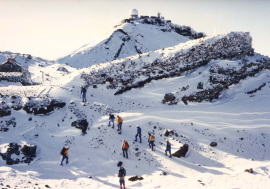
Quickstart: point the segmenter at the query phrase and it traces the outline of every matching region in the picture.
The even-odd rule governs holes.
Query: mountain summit
[[[194,31],[191,27],[187,26],[183,26],[174,24],[170,21],[161,16],[159,12],[157,16],[139,16],[137,10],[133,8],[130,18],[122,20],[121,24],[115,26],[116,29],[109,37],[98,44],[94,46],[87,45],[75,51],[71,54],[58,60],[58,61],[62,63],[66,63],[71,66],[75,67],[80,68],[88,67],[95,64],[112,61],[121,58],[125,58],[130,56],[147,52],[172,46],[174,46],[192,39],[197,39],[205,36],[205,34],[201,32]]]

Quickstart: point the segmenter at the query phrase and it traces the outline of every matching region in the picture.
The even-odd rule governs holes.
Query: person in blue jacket
[[[169,157],[171,158],[172,157],[171,152],[171,144],[169,140],[167,140],[166,143],[165,155],[167,156],[167,152],[169,152]]]
[[[139,137],[140,141],[140,143],[142,143],[141,134],[141,129],[138,125],[137,128],[137,132],[135,136],[135,142],[137,142],[137,137]]]

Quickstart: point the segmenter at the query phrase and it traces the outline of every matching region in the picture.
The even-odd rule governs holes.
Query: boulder
[[[80,119],[82,120],[77,120],[72,122],[71,125],[71,126],[82,130],[82,133],[83,135],[87,133],[86,131],[88,127],[89,124],[87,120],[85,119]]]
[[[132,177],[131,177],[127,180],[134,182],[135,181],[139,181],[145,179],[143,177],[139,176],[134,176]]]
[[[66,72],[64,73],[69,73],[68,69],[67,69],[64,67],[58,67],[57,71]]]
[[[167,103],[172,104],[176,104],[177,102],[176,103],[176,98],[174,94],[172,93],[166,93],[162,101],[163,104]]]
[[[254,171],[251,167],[250,169],[247,169],[244,171],[252,174],[254,173]]]
[[[0,105],[0,117],[2,117],[11,115],[11,108],[5,104],[1,104],[3,105]]]
[[[173,130],[166,130],[164,133],[165,138],[166,137],[171,136],[175,134]]]
[[[197,89],[203,89],[203,83],[201,82],[200,81],[197,85]]]
[[[211,142],[210,145],[212,147],[216,147],[218,145],[217,142]]]
[[[189,145],[188,144],[184,144],[181,148],[180,146],[180,149],[176,151],[176,152],[172,154],[172,156],[180,158],[183,157],[185,157],[188,151],[189,147]]]

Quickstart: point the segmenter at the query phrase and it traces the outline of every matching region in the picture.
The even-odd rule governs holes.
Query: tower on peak
[[[131,12],[131,18],[136,19],[138,18],[138,10],[136,9],[132,9]]]

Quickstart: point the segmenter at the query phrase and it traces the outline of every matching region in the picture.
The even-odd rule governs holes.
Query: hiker
[[[118,114],[116,118],[117,125],[118,129],[117,127],[117,131],[121,132],[122,128],[123,120]]]
[[[87,91],[86,86],[81,86],[81,92],[82,102],[86,102],[86,93]]]
[[[108,126],[110,127],[110,126],[112,122],[112,128],[114,128],[114,124],[115,116],[113,114],[109,114],[109,122]]]
[[[150,140],[151,134],[152,133],[148,132],[148,143],[150,149],[151,147]]]
[[[150,135],[149,139],[150,147],[152,150],[153,152],[154,150],[154,145],[155,147],[154,141],[155,143],[155,137],[153,133],[152,135]]]
[[[60,154],[62,155],[62,160],[60,165],[63,166],[63,161],[66,160],[66,164],[68,164],[68,153],[69,147],[68,146],[64,146],[62,149]]]
[[[171,152],[171,144],[169,140],[170,139],[167,139],[166,144],[165,154],[167,157],[167,152],[169,152],[169,157],[171,158],[172,157]]]
[[[129,145],[127,141],[125,139],[122,144],[123,157],[128,159],[128,153]]]
[[[125,189],[125,181],[126,171],[122,165],[124,164],[120,161],[117,165],[119,167],[118,178],[119,176],[120,189]]]
[[[137,142],[137,137],[139,137],[140,141],[140,143],[142,143],[141,134],[141,129],[138,125],[137,128],[137,134],[135,136],[135,142]]]

